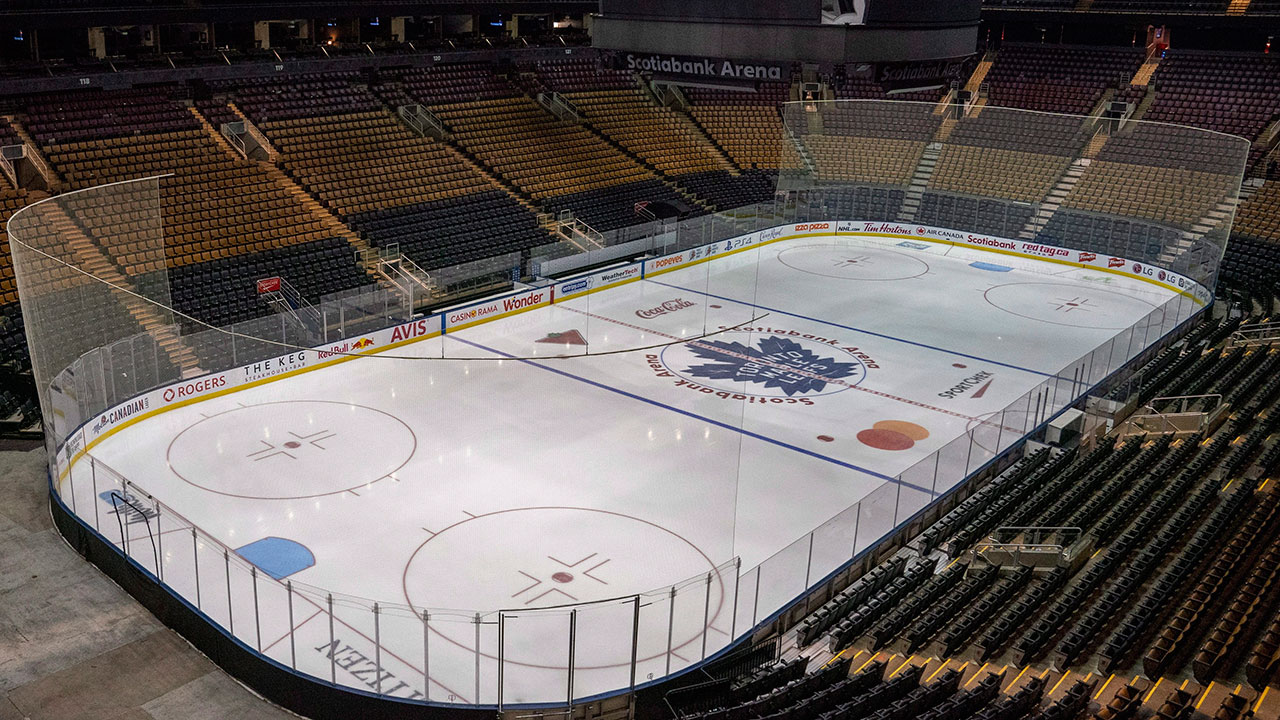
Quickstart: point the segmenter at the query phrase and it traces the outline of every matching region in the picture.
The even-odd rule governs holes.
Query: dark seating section
[[[1197,15],[1212,14],[1227,14],[1234,3],[1230,0],[1093,0],[1086,5],[1077,0],[983,0],[983,7],[1031,10],[1048,10],[1067,11],[1085,8],[1091,12],[1104,13],[1163,13]],[[1258,5],[1259,0],[1254,0],[1253,5]],[[1261,0],[1265,5],[1269,0]]]
[[[1157,90],[1156,99],[1144,119],[1188,125],[1255,139],[1268,124],[1280,117],[1280,58],[1274,54],[1209,52],[1172,49],[1162,60],[1152,80]],[[1257,160],[1263,148],[1255,148],[1251,159]]]
[[[162,92],[147,89],[69,92],[36,97],[26,104],[26,127],[36,142],[44,146],[62,142],[93,141],[126,136],[181,131],[193,127],[193,121],[189,113],[169,100]]]
[[[886,652],[984,661],[1000,655],[1016,665],[1062,669],[1087,665],[1103,673],[1117,672],[1139,661],[1150,679],[1190,672],[1202,686],[1244,675],[1259,691],[1272,681],[1280,663],[1280,591],[1280,546],[1270,541],[1280,530],[1280,494],[1261,481],[1280,468],[1280,443],[1273,442],[1280,416],[1269,411],[1280,401],[1280,350],[1224,346],[1242,318],[1203,322],[1140,369],[1143,382],[1127,385],[1141,404],[1158,396],[1220,394],[1231,413],[1221,430],[1188,435],[1105,439],[1087,452],[1040,449],[1012,465],[964,498],[903,550],[865,571],[798,624],[794,637],[801,648],[827,647],[845,654]],[[1080,567],[1031,568],[991,565],[974,546],[996,528],[1079,527],[1088,555]],[[1017,692],[986,703],[976,696],[979,683],[912,717],[998,717],[1075,718],[1090,702],[1096,682],[1073,686],[1045,708],[1023,698],[1019,714],[1002,715],[998,709],[1013,706]],[[1153,683],[1140,679],[1115,685],[1098,699],[1097,718],[1135,718]],[[1199,694],[1175,689],[1162,696],[1163,717],[1184,717]],[[1251,705],[1237,693],[1222,701],[1230,717],[1241,716]],[[957,560],[935,564],[939,551]]]
[[[536,217],[505,193],[494,190],[467,195],[461,200],[440,200],[349,215],[346,222],[377,245],[398,243],[402,252],[421,260],[420,265],[427,269],[445,267],[512,252],[518,252],[549,243],[551,239],[537,223]]]
[[[939,80],[936,88],[906,92],[894,92],[891,96],[884,86],[865,74],[852,74],[850,75],[837,75],[832,81],[831,86],[836,99],[870,99],[883,100],[887,99],[912,102],[937,103],[947,91],[951,80],[963,80],[963,78],[944,78]]]
[[[21,144],[20,138],[5,118],[0,118],[0,147]]]
[[[861,185],[835,190],[824,190],[819,193],[812,193],[811,197],[822,202],[828,216],[875,220],[896,218],[902,206],[905,195],[905,190]]]
[[[679,178],[679,185],[708,202],[718,210],[725,210],[751,204],[769,201],[773,198],[777,182],[775,173],[764,170],[744,170],[736,176],[727,171],[715,171],[685,175]]]
[[[1160,225],[1133,220],[1119,219],[1105,215],[1060,209],[1051,218],[1044,228],[1038,233],[1037,239],[1049,244],[1070,246],[1097,253],[1113,253],[1118,256],[1135,257],[1145,257],[1159,254],[1158,248],[1170,246],[1182,237],[1178,231]]]
[[[1069,10],[1075,7],[1079,0],[983,0],[983,7],[992,7],[1034,10]]]
[[[1207,13],[1225,13],[1229,4],[1229,0],[1093,0],[1092,9],[1103,11],[1146,12]]]
[[[672,189],[658,180],[654,179],[617,185],[549,198],[544,205],[551,211],[571,210],[595,229],[603,232],[634,224],[641,219],[635,214],[634,205],[640,201],[663,202],[677,202],[682,200]]]
[[[491,65],[484,63],[454,63],[437,65],[426,68],[405,69],[389,75],[383,87],[401,88],[406,100],[426,105],[468,101],[479,99],[507,97],[517,94],[509,83],[495,74]]]
[[[1079,115],[1088,114],[1101,99],[1106,89],[1126,85],[1143,61],[1143,48],[1108,48],[1077,46],[1049,46],[1006,43],[999,50],[994,64],[986,77],[991,105]]]
[[[242,120],[225,102],[210,100],[198,100],[194,102],[195,106],[215,130],[220,131],[223,124],[232,123]]]
[[[347,242],[339,238],[330,238],[305,244],[288,246],[254,253],[237,255],[195,265],[181,266],[170,270],[173,303],[176,308],[217,327],[268,314],[272,311],[258,296],[255,286],[256,280],[271,276],[282,276],[307,300],[315,304],[326,294],[370,284],[371,280],[353,261],[353,250]]]
[[[603,67],[596,59],[575,59],[550,61],[539,61],[518,68],[523,74],[531,71],[537,76],[538,86],[554,92],[569,93],[587,91],[633,89],[636,85],[635,77],[628,71]]]
[[[925,191],[916,219],[920,224],[951,228],[965,228],[975,232],[1004,237],[1016,237],[1032,217],[1034,211],[1032,207],[1025,204],[930,191]]]

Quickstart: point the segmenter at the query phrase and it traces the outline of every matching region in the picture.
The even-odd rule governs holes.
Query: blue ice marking
[[[997,264],[976,261],[970,263],[970,266],[977,269],[995,272],[1009,272],[1013,269],[1010,267]]]
[[[300,543],[287,539],[269,536],[235,549],[236,553],[275,579],[279,580],[315,565],[315,558],[311,551]]]

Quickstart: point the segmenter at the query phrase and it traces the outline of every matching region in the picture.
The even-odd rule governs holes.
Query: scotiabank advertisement
[[[1102,269],[1151,281],[1176,291],[1188,293],[1202,303],[1209,300],[1210,294],[1202,285],[1180,274],[1147,264],[1118,257],[1022,240],[1016,240],[936,227],[900,223],[878,222],[841,221],[836,224],[837,234],[848,234],[910,238],[972,247],[978,249],[1046,259]]]

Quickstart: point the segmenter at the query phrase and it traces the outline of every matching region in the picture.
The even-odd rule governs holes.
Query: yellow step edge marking
[[[1110,682],[1114,679],[1115,676],[1113,672],[1108,678],[1106,682],[1101,686],[1095,695],[1093,699],[1098,699],[1102,694],[1108,686]]]
[[[1200,697],[1195,706],[1195,710],[1199,710],[1202,704],[1209,694],[1215,684],[1212,680],[1202,693]]]
[[[1059,679],[1048,693],[1048,695],[1052,695],[1071,673],[1071,670],[1068,669]]]
[[[1015,677],[1008,687],[1013,688],[1030,667],[1029,665],[1023,667],[1022,671]]]
[[[1153,696],[1157,689],[1163,681],[1163,677],[1160,677],[1152,687],[1146,695],[1143,700],[1143,705],[1150,701],[1151,697]]]
[[[911,655],[903,661],[902,665],[899,665],[897,669],[890,673],[890,677],[896,676],[899,672],[909,664],[914,657],[914,655]]]
[[[1270,685],[1267,685],[1263,690],[1253,708],[1253,712],[1256,714],[1258,713],[1270,689]]]
[[[925,682],[929,682],[933,680],[942,670],[946,668],[950,661],[949,657],[927,678]]]
[[[973,677],[969,682],[970,682],[984,671],[988,667],[989,663],[985,662],[977,671]]]

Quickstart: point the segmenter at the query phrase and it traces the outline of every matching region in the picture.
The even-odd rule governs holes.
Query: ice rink
[[[95,474],[110,468],[181,515],[155,518],[166,582],[196,604],[215,621],[255,628],[266,655],[320,677],[404,697],[489,703],[497,701],[496,656],[502,656],[504,702],[534,701],[567,680],[569,611],[521,612],[606,600],[577,610],[574,685],[578,697],[628,686],[635,602],[610,600],[640,594],[645,607],[636,650],[639,683],[698,661],[796,596],[748,571],[886,484],[922,506],[1035,426],[1035,406],[1000,411],[1080,357],[1147,317],[1154,330],[1129,333],[1134,354],[1170,327],[1156,310],[1175,293],[1119,274],[937,244],[833,235],[789,240],[675,271],[164,412],[109,437],[90,451],[102,471],[81,460],[60,489],[74,495],[77,515],[108,514],[118,505]],[[926,483],[897,478],[903,471],[970,431],[980,452]],[[853,533],[849,542],[808,547],[835,566],[878,538]],[[246,578],[219,580],[238,554],[262,569],[251,592]],[[147,522],[122,509],[130,543],[151,553]],[[1083,374],[1056,378],[1073,398],[1100,378]],[[192,524],[222,543],[193,542]],[[240,583],[232,600],[222,596],[226,584]],[[510,610],[498,623],[489,612]]]

